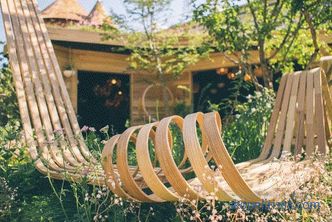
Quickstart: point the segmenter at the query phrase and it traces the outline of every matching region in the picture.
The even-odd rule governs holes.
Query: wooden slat
[[[68,116],[70,122],[75,136],[77,138],[80,145],[80,149],[82,153],[87,159],[89,161],[95,162],[94,158],[89,151],[84,143],[77,120],[76,115],[73,108],[66,88],[62,75],[61,71],[57,63],[57,61],[47,30],[42,18],[41,17],[36,6],[37,5],[35,1],[36,0],[29,0],[28,4],[33,11],[37,18],[38,22],[37,28],[41,28],[40,29],[43,35],[44,41],[53,66],[57,80],[59,83],[60,91]]]
[[[306,79],[306,74],[302,72],[300,75],[300,79],[298,97],[298,102],[297,113],[298,119],[296,127],[297,131],[296,139],[295,144],[295,156],[297,156],[302,153],[302,147],[304,143],[305,131],[305,112],[304,107],[305,107],[306,87],[306,83],[307,77]]]
[[[18,16],[18,21],[19,21],[23,39],[25,39],[24,46],[26,56],[27,56],[29,68],[32,78],[32,82],[34,86],[34,90],[36,95],[38,106],[40,113],[40,118],[43,124],[43,128],[46,136],[46,139],[49,143],[49,152],[52,156],[53,160],[61,167],[64,167],[66,164],[61,156],[61,152],[56,145],[58,145],[54,138],[53,133],[54,131],[49,114],[50,110],[48,110],[48,104],[46,104],[46,98],[52,97],[52,95],[45,92],[41,84],[40,76],[41,72],[45,72],[45,68],[37,66],[37,61],[34,56],[35,56],[34,46],[32,45],[31,40],[29,35],[28,26],[24,18],[22,6],[20,1],[15,0],[14,2],[16,7],[16,11]],[[43,73],[41,78],[45,77],[45,73]]]
[[[38,24],[36,17],[33,12],[32,4],[27,3],[26,0],[21,0],[24,4],[27,21],[29,28],[30,26],[29,32],[31,39],[32,43],[30,47],[34,49],[35,53],[35,60],[38,61],[39,69],[41,69],[44,87],[44,95],[48,98],[49,114],[52,118],[55,130],[63,129],[67,136],[67,138],[70,144],[70,150],[73,155],[65,151],[64,156],[74,164],[77,164],[75,158],[80,162],[86,162],[83,157],[78,151],[80,149],[76,149],[77,145],[75,141],[73,132],[72,132],[70,124],[58,89],[57,79],[55,77],[52,64],[49,57],[48,53],[46,49],[46,45],[43,40],[41,32],[38,25],[31,25],[34,24]]]
[[[291,152],[291,147],[294,130],[296,114],[296,110],[298,95],[300,72],[295,72],[293,75],[292,89],[291,91],[289,103],[287,113],[286,127],[285,132],[285,136],[283,146],[283,151],[288,153]]]
[[[321,77],[322,73],[320,68],[316,68],[316,69],[309,71],[314,73],[314,79],[315,95],[314,100],[315,98],[315,134],[317,135],[318,141],[317,146],[318,144],[318,152],[323,155],[327,153],[327,143],[325,129],[325,123],[324,112],[323,103],[322,90],[322,86]]]
[[[307,72],[307,86],[306,107],[306,139],[307,137],[306,144],[306,153],[308,157],[312,156],[315,151],[314,142],[314,82],[314,77],[312,72],[305,71]]]
[[[282,102],[279,119],[278,120],[278,124],[275,136],[274,144],[273,145],[273,149],[268,161],[275,158],[279,158],[281,151],[282,142],[284,138],[285,133],[286,119],[289,107],[289,103],[291,94],[291,91],[293,83],[294,75],[290,74],[288,77],[288,79],[283,97]]]
[[[24,42],[22,36],[17,27],[20,27],[19,23],[17,18],[15,6],[13,1],[8,1],[9,14],[14,16],[11,16],[11,22],[12,22],[15,39],[16,40],[14,44],[17,48],[18,60],[18,65],[19,63],[27,95],[28,106],[31,117],[36,134],[38,143],[42,154],[45,159],[48,160],[50,159],[46,145],[47,141],[44,136],[42,130],[43,128],[39,113],[38,106],[35,95],[32,82],[30,78],[30,72],[24,48]],[[57,168],[54,165],[53,168]]]
[[[18,57],[16,52],[15,41],[14,33],[11,25],[10,16],[6,0],[1,0],[1,6],[3,21],[4,21],[5,31],[7,39],[7,43],[9,51],[10,60],[10,64],[12,71],[18,104],[22,121],[23,129],[26,143],[29,148],[31,157],[34,161],[38,158],[38,154],[35,141],[33,138],[33,131],[28,109],[27,100],[23,79],[22,79],[20,66],[18,62]]]

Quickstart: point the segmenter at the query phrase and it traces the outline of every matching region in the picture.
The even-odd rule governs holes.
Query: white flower
[[[109,125],[106,125],[106,126],[100,129],[99,131],[103,133],[108,133],[109,129]]]

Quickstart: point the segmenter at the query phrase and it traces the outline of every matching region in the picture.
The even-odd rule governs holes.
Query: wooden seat
[[[158,122],[129,128],[123,134],[114,136],[106,145],[103,152],[103,166],[106,174],[113,182],[110,188],[115,193],[122,197],[135,199],[141,201],[176,201],[183,197],[191,199],[211,198],[211,194],[217,199],[227,201],[235,199],[245,201],[277,200],[287,196],[319,172],[316,164],[323,163],[318,160],[314,162],[312,157],[319,152],[323,157],[329,152],[328,143],[331,137],[330,124],[332,113],[332,103],[324,71],[320,67],[307,71],[302,71],[284,75],[281,79],[265,142],[260,155],[257,159],[238,164],[234,164],[222,140],[221,131],[221,120],[219,114],[215,112],[205,114],[201,113],[190,114],[184,118],[177,116],[165,118]],[[173,157],[173,139],[170,130],[171,124],[176,125],[181,130],[184,145],[185,155],[181,163],[188,162],[195,176],[188,177],[179,169],[183,166],[177,166]],[[128,163],[127,156],[130,141],[135,143],[138,167],[141,174],[149,190],[142,189],[128,171]],[[151,148],[154,151],[162,172],[166,179],[166,183],[156,174],[155,165],[151,159]],[[114,174],[112,159],[116,156],[118,172]],[[211,162],[217,166],[217,170],[210,168]],[[202,137],[199,141],[197,125]],[[326,67],[331,67],[324,62]],[[154,146],[148,145],[153,142]]]
[[[91,183],[104,184],[104,174],[100,164],[96,166],[97,161],[89,151],[84,143],[77,120],[75,113],[72,107],[58,63],[44,23],[39,13],[34,0],[1,0],[1,6],[7,39],[7,43],[9,50],[9,55],[13,76],[24,132],[26,143],[29,148],[29,152],[35,163],[36,168],[43,173],[57,179],[65,179],[74,180],[81,179],[83,175],[88,177]]]
[[[221,120],[218,113],[193,113],[184,118],[173,116],[164,119],[159,122],[129,128],[123,134],[112,137],[106,144],[102,154],[101,164],[93,156],[84,143],[76,117],[70,101],[56,57],[44,23],[38,11],[35,0],[0,0],[9,51],[9,55],[27,147],[37,169],[42,173],[56,179],[77,181],[87,178],[90,184],[107,185],[114,193],[121,197],[150,202],[176,201],[184,197],[191,199],[214,198],[226,201],[236,199],[246,201],[260,201],[265,198],[272,199],[280,198],[280,194],[286,191],[286,195],[308,180],[316,173],[313,160],[311,158],[317,151],[324,155],[328,153],[328,141],[331,136],[330,128],[332,111],[331,100],[327,81],[321,68],[286,75],[282,77],[264,146],[260,155],[257,159],[235,165],[225,147],[221,135]],[[185,152],[182,161],[177,165],[173,157],[173,138],[169,128],[176,124],[182,134]],[[138,166],[130,166],[127,159],[130,143],[134,143]],[[306,160],[298,162],[285,158],[287,153],[292,153],[295,161],[304,150],[306,154]],[[322,66],[330,77],[331,59],[323,59]],[[202,140],[198,136],[198,131],[201,132]],[[209,167],[212,162],[216,168]],[[154,146],[148,146],[152,142]]]

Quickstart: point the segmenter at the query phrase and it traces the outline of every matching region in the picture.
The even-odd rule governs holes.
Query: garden
[[[126,50],[131,52],[128,60],[131,71],[153,73],[156,77],[155,85],[164,85],[179,78],[186,69],[202,58],[210,59],[209,55],[214,52],[220,52],[238,67],[231,77],[227,97],[217,100],[204,94],[208,89],[200,91],[200,105],[195,108],[180,101],[175,105],[168,102],[167,91],[162,91],[164,108],[169,113],[184,117],[193,111],[218,112],[222,118],[222,138],[234,163],[240,163],[257,158],[261,152],[267,135],[281,77],[283,74],[301,70],[308,70],[319,65],[319,58],[331,54],[331,46],[320,36],[330,34],[332,29],[332,6],[329,0],[315,1],[308,0],[298,1],[282,0],[273,2],[265,1],[241,1],[225,0],[189,1],[192,12],[188,26],[195,27],[198,23],[205,31],[201,34],[194,34],[182,29],[180,36],[173,35],[178,26],[161,32],[159,26],[162,20],[169,17],[166,8],[171,4],[169,0],[141,1],[125,1],[129,17],[113,14],[120,24],[126,25],[135,20],[142,21],[140,32],[131,27],[126,26]],[[280,202],[263,202],[259,204],[237,201],[220,201],[216,198],[193,200],[184,197],[175,202],[148,203],[125,199],[111,192],[107,185],[90,185],[88,177],[83,177],[78,181],[54,180],[51,175],[43,175],[36,169],[24,139],[23,127],[13,81],[13,71],[10,66],[6,52],[1,53],[0,89],[0,221],[240,221],[332,221],[332,167],[331,154],[328,152],[324,161],[313,161],[314,168],[320,172]],[[97,130],[92,126],[82,126],[81,131],[86,145],[97,160],[102,162],[102,152],[106,144],[114,135],[110,125]],[[180,164],[185,152],[182,132],[177,127],[172,125],[170,130],[174,143],[172,154],[176,164]],[[123,38],[123,33],[105,24],[100,31],[105,39]],[[128,164],[137,165],[138,160],[135,151],[135,147],[129,144]],[[254,49],[258,55],[258,63],[253,65],[250,58]],[[61,142],[61,132],[55,133],[55,142]],[[213,170],[217,171],[214,161],[210,161],[209,165]],[[258,68],[263,73],[258,79],[256,74]],[[198,138],[202,141],[202,132],[197,130]],[[183,42],[183,38],[185,47],[179,47]],[[163,119],[157,115],[156,120]],[[129,119],[126,124],[131,127]],[[301,153],[300,158],[306,154]]]

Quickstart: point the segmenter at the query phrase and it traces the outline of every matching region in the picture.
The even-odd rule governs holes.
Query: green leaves
[[[249,50],[257,50],[259,54],[259,65],[265,70],[264,75],[264,82],[265,86],[271,86],[271,82],[273,78],[273,74],[281,71],[286,72],[293,71],[295,65],[300,65],[302,69],[306,68],[317,57],[314,52],[318,50],[330,53],[330,48],[326,47],[325,43],[315,36],[315,33],[326,33],[331,30],[332,18],[332,2],[329,0],[301,0],[297,1],[287,0],[267,1],[249,0],[245,1],[227,0],[208,0],[203,4],[196,6],[195,3],[194,19],[206,28],[211,36],[214,38],[217,49],[223,52],[240,52],[241,54],[237,59],[237,63],[247,66],[251,64],[248,61]],[[304,18],[306,13],[307,19]]]
[[[236,105],[236,115],[229,117],[232,120],[228,120],[224,127],[223,135],[223,139],[235,162],[242,162],[247,160],[256,158],[260,153],[268,128],[270,116],[271,115],[274,101],[274,91],[265,88],[260,92],[256,92],[253,96],[249,95],[247,98],[248,102]]]

